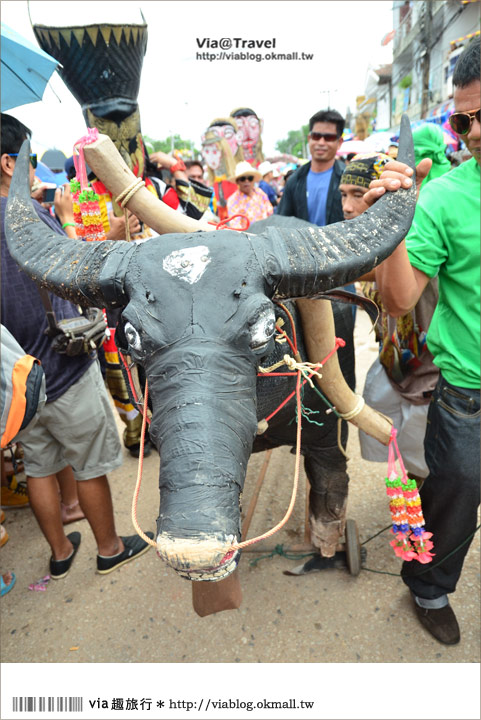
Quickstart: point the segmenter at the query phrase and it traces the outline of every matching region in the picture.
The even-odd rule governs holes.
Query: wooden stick
[[[309,519],[310,497],[310,484],[309,480],[306,475],[306,486],[305,493],[306,491],[305,502],[305,508],[304,531],[304,544],[310,544],[310,532]]]
[[[242,541],[246,540],[251,521],[255,510],[260,492],[265,476],[272,453],[272,448],[266,451],[263,464],[256,483],[254,490],[242,528]]]
[[[201,230],[206,231],[212,231],[216,228],[208,223],[195,220],[174,210],[158,199],[147,188],[143,187],[136,191],[126,205],[131,211],[151,228],[160,234],[171,233],[189,233]],[[105,135],[99,135],[98,140],[84,147],[85,160],[96,175],[112,194],[113,200],[117,197],[136,180],[136,177],[127,166],[110,138]]]
[[[215,582],[192,582],[192,597],[193,607],[196,613],[201,617],[225,610],[236,609],[240,607],[242,600],[242,593],[239,576],[238,567],[233,573],[223,580]]]

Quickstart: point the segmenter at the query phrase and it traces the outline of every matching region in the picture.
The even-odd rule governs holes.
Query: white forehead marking
[[[205,246],[198,246],[190,248],[186,248],[173,252],[164,259],[163,264],[163,269],[173,276],[192,284],[196,283],[202,276],[211,260],[209,253],[209,249]]]

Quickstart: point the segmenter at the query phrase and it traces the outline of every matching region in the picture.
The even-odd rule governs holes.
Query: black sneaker
[[[52,579],[57,580],[63,578],[68,574],[77,552],[81,541],[81,535],[79,532],[75,531],[66,536],[73,545],[73,549],[71,555],[65,559],[57,561],[52,558],[51,556],[49,565],[50,575]]]
[[[97,555],[97,572],[100,574],[107,574],[121,566],[145,553],[151,546],[138,535],[133,536],[121,537],[125,549],[116,555],[112,556],[105,556]],[[145,533],[150,539],[154,539],[154,534],[150,532]]]

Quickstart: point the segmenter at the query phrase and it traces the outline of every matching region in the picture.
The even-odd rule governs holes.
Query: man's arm
[[[404,240],[393,253],[375,269],[375,279],[387,312],[394,317],[399,317],[404,315],[416,305],[424,289],[429,281],[429,276],[411,265]],[[388,164],[378,180],[371,182],[369,191],[364,196],[364,200],[370,205],[383,194],[387,191],[395,191],[401,187],[408,187],[411,183],[412,169],[400,162],[393,161]],[[422,182],[429,172],[432,164],[431,159],[423,159],[416,168],[416,175],[417,197]]]
[[[404,239],[393,253],[375,269],[375,279],[387,312],[394,317],[399,317],[404,315],[416,305],[429,280],[429,276],[411,265]]]

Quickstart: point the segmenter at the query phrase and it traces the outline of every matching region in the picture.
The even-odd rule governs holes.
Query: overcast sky
[[[263,143],[266,154],[273,153],[277,140],[285,138],[289,130],[299,128],[316,111],[330,104],[344,114],[347,108],[355,109],[355,98],[364,92],[366,73],[369,67],[391,62],[392,43],[383,48],[380,41],[392,28],[392,3],[377,0],[373,2],[328,1],[312,2],[297,1],[167,2],[45,2],[35,0],[29,4],[32,21],[48,25],[66,25],[104,22],[141,21],[141,10],[148,24],[148,46],[143,66],[139,100],[143,133],[161,140],[173,132],[192,140],[199,148],[201,135],[212,119],[229,114],[232,109],[241,106],[251,107],[264,121]],[[33,145],[39,152],[50,147],[57,147],[70,155],[72,145],[85,131],[85,124],[78,104],[59,78],[54,76],[41,102],[8,111],[34,130]],[[313,59],[304,61],[203,61],[195,58],[199,51],[196,39],[237,38],[276,41],[276,53],[313,53]],[[30,23],[27,2],[2,1],[2,22],[36,43]],[[74,11],[79,4],[84,12]]]

